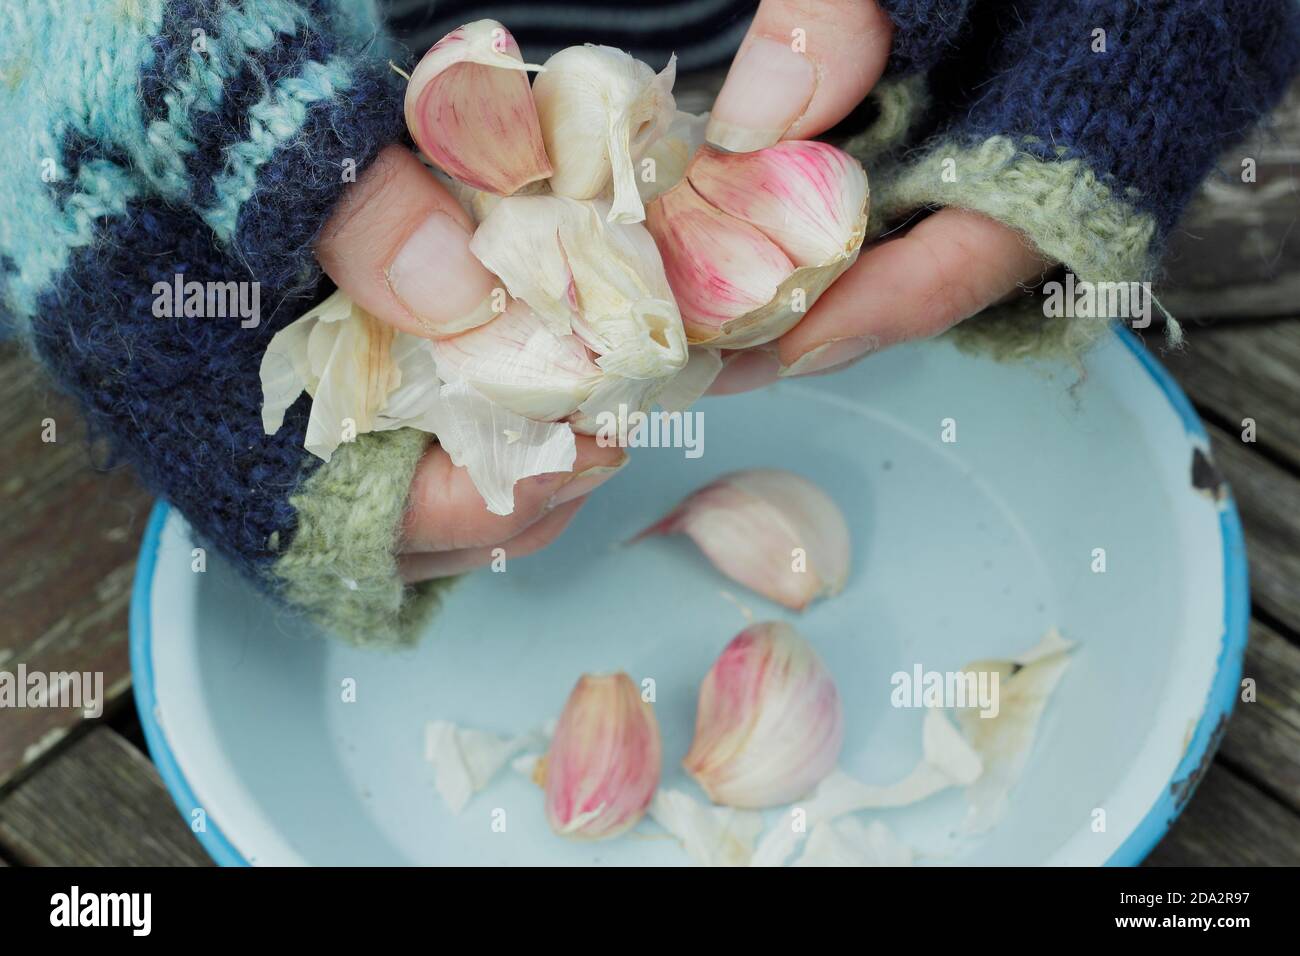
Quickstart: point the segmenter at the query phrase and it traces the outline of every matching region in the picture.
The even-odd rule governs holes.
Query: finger
[[[316,256],[329,277],[360,306],[403,331],[426,337],[453,333],[480,323],[492,313],[492,293],[498,282],[468,250],[474,225],[466,212],[410,151],[393,145],[385,149],[347,192],[326,225],[316,246]]]
[[[724,360],[724,366],[707,391],[712,395],[731,395],[753,390],[775,382],[779,378],[780,364],[775,351],[760,347],[734,352]]]
[[[892,22],[873,0],[763,0],[713,107],[706,133],[708,141],[731,151],[744,152],[766,147],[784,138],[807,139],[825,131],[847,115],[861,102],[883,72],[891,48]]]
[[[948,207],[930,216],[905,235],[866,249],[856,264],[823,294],[807,316],[777,342],[783,376],[807,374],[840,366],[870,352],[904,341],[936,335],[1002,299],[1020,285],[1040,279],[1051,263],[1020,233],[979,213]]]
[[[411,487],[399,550],[405,552],[427,552],[492,546],[516,536],[557,507],[591,492],[611,477],[629,458],[624,450],[614,447],[600,447],[592,436],[576,436],[576,458],[571,472],[545,474],[521,480],[514,487],[515,510],[505,517],[489,512],[465,469],[454,465],[445,450],[438,446],[431,447],[418,466]]]
[[[556,508],[516,536],[495,546],[438,552],[416,553],[400,555],[398,559],[399,573],[405,582],[412,583],[466,572],[488,564],[501,557],[507,560],[528,555],[549,545],[563,532],[586,500],[585,496]]]

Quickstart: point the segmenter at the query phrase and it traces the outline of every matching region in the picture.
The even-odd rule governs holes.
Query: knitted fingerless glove
[[[1088,282],[1140,282],[1154,277],[1165,237],[1216,159],[1278,101],[1300,60],[1300,4],[1289,0],[878,0],[897,25],[888,77],[876,91],[881,116],[873,128],[848,146],[868,163],[872,174],[873,228],[878,232],[925,207],[956,206],[978,211],[1023,232],[1038,248]],[[1106,318],[1045,320],[1040,307],[1010,323],[993,323],[982,317],[957,328],[968,342],[978,338],[1001,354],[1079,353],[1105,328]]]
[[[270,592],[353,642],[389,645],[405,642],[436,588],[404,589],[395,571],[394,538],[426,436],[407,430],[362,436],[324,464],[302,449],[309,402],[300,399],[274,437],[262,432],[259,363],[271,336],[326,294],[310,246],[334,202],[379,150],[402,135],[401,91],[386,64],[387,50],[370,4],[351,0],[139,0],[131,2],[8,0],[0,11],[0,169],[0,317],[32,347],[62,385],[78,398],[92,429],[136,468],[147,485],[183,511],[197,534]],[[165,293],[179,278],[185,283],[236,283],[257,314],[229,314],[212,300],[188,313]]]

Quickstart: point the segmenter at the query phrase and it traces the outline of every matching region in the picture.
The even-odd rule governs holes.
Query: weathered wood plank
[[[1217,761],[1205,776],[1186,809],[1146,861],[1149,866],[1300,866],[1300,816],[1257,789],[1222,763]]]
[[[100,472],[94,467],[82,423],[73,403],[49,389],[37,365],[11,345],[0,346],[0,461],[5,462],[0,481],[0,608],[0,669],[13,673],[21,663],[31,672],[102,672],[107,708],[111,710],[128,690],[127,610],[139,536],[147,516],[149,500],[127,469]],[[30,765],[84,719],[78,709],[39,708],[6,710],[0,742],[0,788]],[[46,420],[54,422],[56,441],[42,441]]]
[[[1161,358],[1196,403],[1223,420],[1240,435],[1244,419],[1253,420],[1257,445],[1300,469],[1300,320],[1267,321],[1221,324],[1188,328],[1185,348],[1164,353]]]
[[[180,815],[149,760],[108,727],[97,727],[51,758],[0,802],[0,841],[13,859],[28,865],[212,865]]]
[[[1239,701],[1220,748],[1220,755],[1247,779],[1259,785],[1282,803],[1300,814],[1300,650],[1263,622],[1252,620],[1243,677],[1254,681],[1255,702]]]
[[[1208,425],[1215,462],[1231,485],[1241,516],[1247,543],[1253,601],[1289,629],[1300,634],[1300,479],[1254,452],[1235,435]]]
[[[1178,319],[1300,315],[1300,164],[1300,85],[1298,81],[1265,125],[1219,157],[1219,172],[1204,184],[1171,237],[1164,265],[1166,275],[1155,290],[1158,298]],[[1254,160],[1255,181],[1242,181],[1244,160]]]

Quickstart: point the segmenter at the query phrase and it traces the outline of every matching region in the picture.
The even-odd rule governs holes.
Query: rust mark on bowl
[[[1226,731],[1228,719],[1227,715],[1222,715],[1213,730],[1209,741],[1197,766],[1183,778],[1174,781],[1170,786],[1170,792],[1174,800],[1177,813],[1181,811],[1210,766]]]
[[[1217,503],[1224,501],[1228,496],[1227,482],[1209,454],[1200,448],[1194,448],[1191,465],[1191,484],[1196,491]]]

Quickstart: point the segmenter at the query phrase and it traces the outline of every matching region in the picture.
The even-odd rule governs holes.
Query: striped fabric
[[[527,61],[540,63],[562,47],[591,42],[614,46],[627,51],[658,69],[676,52],[679,70],[690,71],[723,66],[731,59],[747,29],[757,5],[757,0],[515,0],[511,2],[480,2],[476,0],[380,0],[391,31],[417,58],[440,38],[463,23],[485,18],[498,19],[513,32]]]

